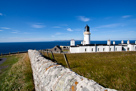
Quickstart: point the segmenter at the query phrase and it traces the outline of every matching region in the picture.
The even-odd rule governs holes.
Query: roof
[[[53,47],[55,48],[56,47],[61,50],[60,46],[56,45],[58,46]]]
[[[129,45],[127,44],[117,44],[120,45]],[[135,43],[131,43],[131,45],[136,45]]]
[[[69,47],[73,47],[86,46],[108,46],[110,45],[104,44],[90,44],[82,45],[84,44],[79,44],[76,46],[71,46]],[[121,46],[123,45],[119,45],[115,44],[117,46]],[[114,46],[112,43],[110,46]]]
[[[89,26],[87,24],[85,27],[85,31],[89,32],[90,30],[89,31]]]

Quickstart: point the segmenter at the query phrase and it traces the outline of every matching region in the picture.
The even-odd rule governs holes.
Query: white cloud
[[[0,12],[0,16],[3,16],[2,12],[1,14]]]
[[[63,33],[58,32],[54,35],[61,35]]]
[[[19,37],[7,37],[9,38],[5,38],[7,39],[6,42],[30,42],[35,41],[33,42],[38,41],[46,41],[50,40],[44,37],[32,38]],[[4,40],[4,42],[5,42],[5,41]]]
[[[5,27],[0,27],[3,29],[9,29],[11,28]]]
[[[19,33],[17,32],[10,32],[13,33]]]
[[[33,24],[32,27],[35,28],[44,28],[45,26],[41,24]]]
[[[128,18],[132,16],[130,15],[124,15],[126,16],[122,16],[122,18]]]
[[[51,28],[62,28],[59,26],[54,26]]]
[[[111,19],[113,17],[106,17],[103,19]]]
[[[76,29],[72,30],[74,31],[82,31],[82,29],[78,28]]]
[[[53,34],[51,37],[55,37]]]
[[[84,22],[90,21],[90,18],[88,18],[84,16],[78,16],[78,19]]]
[[[23,32],[23,34],[31,34],[28,32]]]
[[[123,26],[123,24],[117,23],[113,24],[111,24],[103,25],[95,28],[111,28],[119,26]]]
[[[68,24],[62,24],[59,26],[68,26]]]
[[[2,30],[0,30],[0,31],[4,31]]]
[[[19,33],[19,31],[17,30],[11,30],[14,31],[10,33]]]
[[[67,31],[74,31],[70,28],[67,28]]]

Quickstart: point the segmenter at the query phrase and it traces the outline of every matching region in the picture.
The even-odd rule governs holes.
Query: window
[[[85,47],[85,53],[87,51]]]
[[[103,51],[105,51],[105,48],[103,48]]]
[[[129,48],[127,48],[127,51],[129,51]]]
[[[99,52],[99,47],[98,50]]]
[[[54,52],[55,51],[58,49],[54,48]]]
[[[93,52],[93,47],[92,50]]]
[[[117,47],[116,50],[117,52]]]

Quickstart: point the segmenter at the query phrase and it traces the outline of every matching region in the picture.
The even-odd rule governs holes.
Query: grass
[[[63,49],[65,50],[61,50],[64,52],[69,52],[69,49]]]
[[[0,67],[3,66],[8,66],[8,67],[1,70],[0,77],[0,91],[34,91],[34,87],[32,73],[31,67],[28,55],[29,54],[25,53],[23,54],[8,56],[3,56],[3,58],[7,58],[7,59],[4,63],[0,65]]]
[[[70,54],[66,54],[68,60],[70,65],[71,69],[72,70],[77,73],[83,76],[88,78],[89,79],[95,80],[96,82],[107,88],[110,88],[119,90],[132,91],[136,91],[136,52],[110,52],[106,53],[86,53]],[[63,66],[67,67],[64,59],[63,54],[54,54],[55,60],[57,60],[58,63],[63,65]],[[46,52],[45,55],[46,56],[47,56]],[[50,54],[49,56],[51,56]]]

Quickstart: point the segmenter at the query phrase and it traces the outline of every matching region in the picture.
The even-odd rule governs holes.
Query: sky
[[[85,27],[87,23],[90,28],[91,36],[91,40],[136,40],[136,0],[0,0],[0,42],[23,42],[44,41],[65,40],[69,40],[73,39],[78,40],[83,40],[83,35],[84,27]]]

